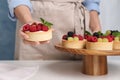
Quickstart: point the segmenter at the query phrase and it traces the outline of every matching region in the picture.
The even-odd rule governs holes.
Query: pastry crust
[[[113,49],[116,50],[120,49],[120,41],[118,42],[114,41],[113,44]]]
[[[78,41],[74,41],[62,40],[62,46],[68,48],[70,48],[81,49],[85,47],[85,43],[87,41],[84,39],[85,40]]]
[[[98,50],[112,50],[113,48],[113,42],[86,42],[86,47],[87,49]]]
[[[28,31],[24,32],[30,37],[26,40],[33,41],[44,41],[52,39],[52,29],[47,30],[49,31],[42,31],[32,32]]]

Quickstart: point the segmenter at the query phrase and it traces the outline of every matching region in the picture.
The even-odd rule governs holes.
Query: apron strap
[[[84,35],[84,32],[87,31],[85,30],[90,31],[89,24],[89,14],[88,10],[84,7],[82,3],[78,2],[75,2],[75,13],[74,11],[75,15],[74,19],[75,23],[74,21],[75,25],[74,24],[75,29],[74,27],[75,30],[74,30],[76,34],[79,34]]]

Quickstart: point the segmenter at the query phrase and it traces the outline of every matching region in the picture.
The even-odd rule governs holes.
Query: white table
[[[108,70],[109,68],[108,72],[109,71],[107,75],[101,76],[94,76],[84,75],[81,71],[82,66],[82,62],[80,61],[4,61],[4,63],[19,65],[26,66],[27,64],[27,66],[31,65],[29,66],[34,65],[39,65],[39,71],[30,79],[28,80],[120,80],[120,61],[118,60],[108,60]]]

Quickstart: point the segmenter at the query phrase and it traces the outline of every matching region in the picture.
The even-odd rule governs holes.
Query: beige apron
[[[25,60],[40,60],[38,59],[45,60],[51,60],[58,59],[56,60],[65,59],[74,59],[75,57],[76,56],[69,53],[60,51],[56,49],[55,49],[54,45],[60,43],[62,38],[62,35],[66,34],[69,31],[75,31],[78,35],[78,33],[82,35],[84,34],[84,29],[89,30],[89,14],[85,7],[81,4],[82,0],[31,0],[31,2],[33,6],[33,13],[32,15],[34,19],[39,21],[40,16],[41,17],[48,21],[53,23],[55,25],[51,26],[56,30],[53,33],[53,38],[50,42],[49,44],[45,44],[37,46],[32,46],[24,44],[22,40],[19,36],[19,34],[18,32],[22,24],[19,23],[19,21],[17,21],[17,29],[16,42],[15,57],[16,59]]]

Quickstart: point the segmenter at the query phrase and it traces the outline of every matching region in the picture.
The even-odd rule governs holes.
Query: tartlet
[[[88,42],[87,40],[86,45],[87,50],[88,49],[97,50],[112,50],[113,48],[113,42]]]
[[[31,41],[46,41],[52,39],[52,30],[51,26],[54,25],[52,23],[48,22],[41,18],[41,23],[34,23],[36,22],[29,24],[27,24],[23,25],[23,32],[29,36],[30,37],[26,40]]]
[[[70,31],[66,34],[68,35],[63,35],[62,40],[62,46],[66,48],[80,49],[85,48],[85,44],[86,40],[82,37],[84,36],[78,35],[77,35],[71,31]]]
[[[120,32],[117,30],[107,30],[106,33],[108,33],[108,34],[113,36],[114,38],[113,45],[113,49],[116,50],[120,50]]]
[[[88,35],[90,34],[86,34],[85,37],[87,41],[86,44],[86,49],[99,50],[113,50],[113,36],[109,35],[105,35],[105,33],[103,36],[103,32],[102,34],[99,30],[99,32],[95,32],[95,33]]]
[[[32,32],[28,31],[24,32],[30,37],[26,40],[33,41],[46,41],[52,39],[52,29],[47,30],[49,31],[42,31]]]

